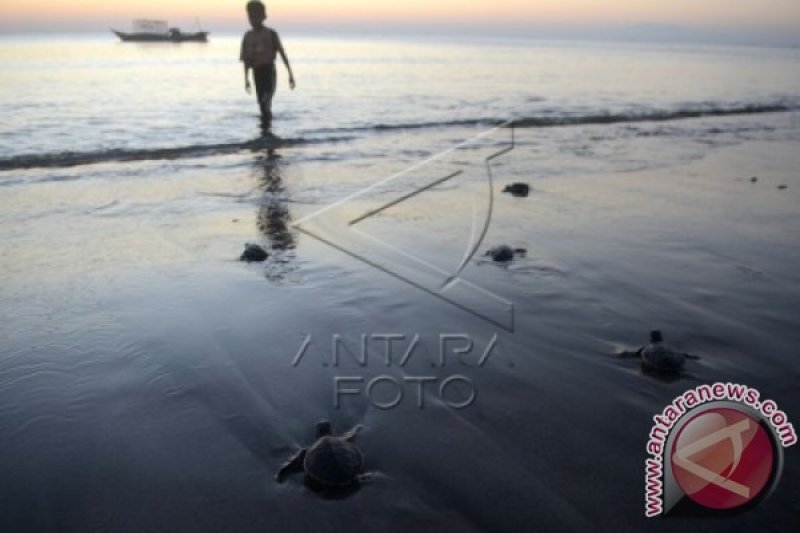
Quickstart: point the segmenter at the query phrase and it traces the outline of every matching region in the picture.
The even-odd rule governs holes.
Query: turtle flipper
[[[618,354],[618,357],[623,358],[640,358],[644,347],[641,347],[634,351],[623,351]]]
[[[303,448],[290,458],[289,461],[280,468],[275,477],[277,482],[282,483],[288,475],[301,471],[303,467],[303,463],[306,453],[306,449]]]
[[[356,425],[341,437],[348,442],[354,442],[357,435],[364,428],[360,425]]]

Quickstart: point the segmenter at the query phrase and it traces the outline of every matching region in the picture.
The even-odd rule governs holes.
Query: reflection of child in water
[[[251,0],[246,6],[249,22],[253,28],[245,33],[242,41],[240,59],[244,64],[245,86],[246,91],[250,93],[251,87],[248,75],[249,70],[253,69],[253,79],[260,108],[262,120],[269,122],[272,118],[271,105],[276,86],[277,75],[275,65],[276,54],[280,54],[289,74],[289,87],[294,90],[295,83],[289,61],[283,48],[277,32],[263,25],[267,17],[265,5],[259,0]]]

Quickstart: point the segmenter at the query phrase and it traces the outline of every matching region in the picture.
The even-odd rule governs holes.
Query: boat
[[[166,21],[143,19],[133,21],[133,32],[124,32],[112,29],[110,30],[124,42],[207,42],[207,37],[209,32],[201,31],[186,33],[177,28],[170,28]]]

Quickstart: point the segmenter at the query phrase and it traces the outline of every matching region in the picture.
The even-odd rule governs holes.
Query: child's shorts
[[[276,69],[274,63],[253,68],[253,75],[256,92],[262,116],[268,117],[271,116],[271,103],[276,87]]]

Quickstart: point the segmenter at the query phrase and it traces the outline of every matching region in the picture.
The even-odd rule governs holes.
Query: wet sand
[[[119,180],[113,190],[100,180],[66,180],[14,192],[0,200],[3,213],[32,211],[28,227],[3,227],[5,249],[1,315],[0,402],[2,531],[709,531],[794,530],[800,508],[800,464],[796,447],[785,450],[785,469],[776,493],[757,508],[739,516],[710,520],[644,517],[644,450],[653,417],[679,393],[705,382],[732,381],[757,387],[797,421],[800,413],[797,311],[800,307],[800,208],[800,155],[796,143],[748,142],[715,151],[705,159],[649,171],[537,179],[535,148],[523,140],[498,168],[493,221],[482,248],[501,243],[527,248],[529,254],[506,268],[473,259],[463,276],[515,304],[515,331],[509,332],[381,272],[291,228],[290,223],[328,203],[307,186],[323,172],[371,179],[375,168],[292,167],[290,150],[280,159],[255,158],[252,167],[221,176],[186,170],[155,184],[137,179]],[[306,490],[299,475],[277,485],[273,474],[297,447],[311,443],[315,421],[328,417],[339,432],[361,423],[360,443],[372,481],[345,499],[325,500]],[[384,237],[434,260],[463,226],[463,207],[474,183],[443,188],[387,213],[375,222]],[[433,377],[438,383],[455,374],[470,378],[478,395],[470,407],[455,410],[445,404],[469,393],[455,386],[443,400],[435,386],[426,387],[421,409],[412,386],[395,409],[378,409],[373,403],[390,401],[392,389],[376,387],[372,401],[351,394],[334,407],[334,377]],[[638,347],[656,327],[678,348],[699,355],[678,380],[662,381],[643,373],[635,360],[617,358],[618,351]],[[436,364],[441,334],[469,334],[476,346],[465,362],[448,352],[445,364]],[[235,260],[246,241],[287,245],[263,264],[244,264]],[[385,363],[379,334],[402,334],[393,355],[401,357],[416,334],[421,340],[404,365]],[[522,200],[498,193],[504,182],[529,181],[532,195]],[[44,195],[62,201],[64,214],[37,218],[34,214]],[[496,336],[496,345],[482,367],[474,359]],[[367,365],[357,364],[362,334],[368,336]],[[306,338],[311,342],[299,362],[292,364]],[[340,361],[334,361],[333,339],[339,334]]]

